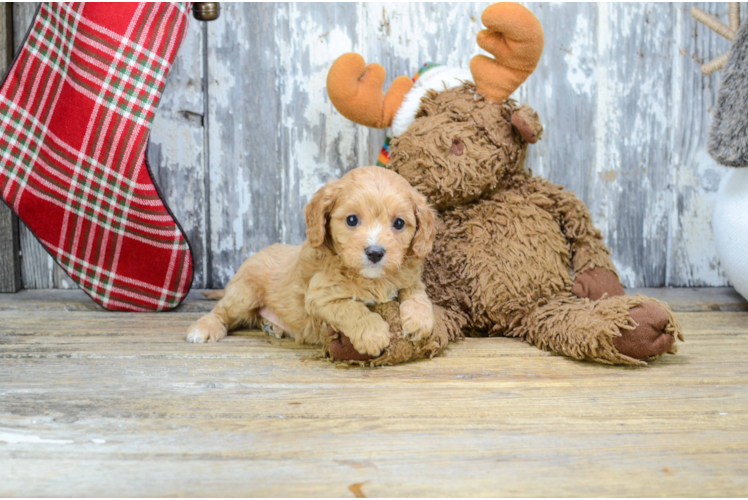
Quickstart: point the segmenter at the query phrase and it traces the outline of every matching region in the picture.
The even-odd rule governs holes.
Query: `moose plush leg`
[[[453,341],[462,337],[461,329],[462,325],[458,316],[438,306],[433,306],[434,320],[434,327],[431,335],[421,340],[413,341],[404,336],[400,319],[400,309],[398,301],[373,306],[369,309],[381,316],[390,325],[390,345],[377,357],[369,356],[358,352],[344,334],[330,329],[324,346],[325,354],[334,360],[353,364],[375,366],[392,365],[427,358],[431,358],[440,353],[447,345],[449,341]]]
[[[566,295],[557,297],[529,312],[522,320],[520,326],[508,334],[520,337],[539,348],[556,352],[580,360],[588,360],[608,364],[620,364],[643,365],[667,352],[673,354],[677,351],[676,338],[682,340],[679,326],[666,304],[643,296],[618,296],[597,302]]]

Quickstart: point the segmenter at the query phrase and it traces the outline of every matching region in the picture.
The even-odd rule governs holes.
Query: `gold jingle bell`
[[[194,19],[201,21],[212,21],[216,19],[220,16],[220,2],[195,2],[192,10]]]

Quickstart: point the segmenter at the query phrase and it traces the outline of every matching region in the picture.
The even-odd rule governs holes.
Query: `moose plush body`
[[[393,344],[378,357],[366,360],[346,346],[344,331],[331,336],[325,349],[333,358],[387,365],[433,354],[445,344],[446,332],[519,337],[536,346],[575,358],[613,364],[642,364],[667,352],[676,353],[675,338],[682,338],[680,328],[666,305],[648,297],[625,295],[607,249],[584,204],[571,193],[525,170],[526,149],[543,134],[539,118],[529,106],[517,104],[507,97],[533,72],[543,50],[543,31],[535,15],[519,4],[490,5],[481,16],[486,29],[479,33],[478,44],[496,57],[476,56],[471,62],[471,72],[434,65],[425,65],[414,80],[400,76],[383,95],[384,69],[376,64],[367,65],[357,53],[341,56],[329,71],[327,87],[331,101],[344,116],[360,124],[380,128],[392,126],[392,132],[379,161],[406,178],[439,211],[435,247],[425,264],[424,281],[433,303],[440,308],[435,333],[439,337],[405,349],[393,328]]]

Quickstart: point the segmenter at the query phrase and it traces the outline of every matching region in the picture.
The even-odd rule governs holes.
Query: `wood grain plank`
[[[712,213],[720,181],[728,169],[716,163],[706,152],[706,146],[711,117],[721,79],[721,71],[707,77],[701,74],[698,66],[730,50],[730,42],[695,21],[689,13],[694,4],[727,24],[728,5],[716,3],[674,3],[676,26],[673,54],[673,104],[668,122],[672,129],[672,180],[675,197],[672,204],[670,228],[671,240],[668,258],[668,272],[667,285],[680,286],[727,285],[728,281],[720,268],[711,229]]]
[[[224,286],[245,258],[263,248],[279,241],[278,210],[283,164],[279,154],[277,130],[280,117],[280,97],[276,89],[277,62],[275,40],[275,14],[277,7],[273,4],[225,4],[220,20],[208,28],[209,151],[210,187],[210,235],[213,267],[210,278],[214,286]]]
[[[638,288],[625,290],[630,295],[640,294],[666,302],[674,312],[725,311],[748,311],[748,302],[731,287],[707,287],[705,288]],[[55,290],[24,290],[16,294],[2,297],[0,301],[0,311],[12,310],[21,311],[103,311],[100,307],[80,290]],[[205,298],[200,289],[193,289],[176,311],[182,313],[210,312],[216,302]]]
[[[278,74],[276,89],[280,96],[281,116],[278,126],[282,166],[278,216],[279,241],[291,244],[301,244],[306,238],[303,208],[317,190],[329,181],[340,177],[348,171],[365,163],[361,150],[362,137],[367,135],[366,130],[349,122],[336,111],[327,97],[325,88],[327,73],[334,60],[343,53],[358,50],[360,6],[354,3],[287,3],[278,5],[275,15],[276,36],[273,42],[277,47],[277,62]]]
[[[145,327],[140,339],[126,330],[120,335],[108,333],[112,344],[89,342],[93,336],[102,334],[95,329],[70,335],[67,343],[45,344],[2,342],[3,406],[14,415],[25,408],[40,413],[66,411],[88,399],[87,410],[112,417],[124,411],[147,415],[149,407],[185,417],[227,417],[227,412],[260,418],[266,412],[284,411],[289,418],[311,418],[319,413],[336,418],[370,417],[379,415],[380,409],[366,403],[370,400],[384,401],[392,412],[388,416],[461,417],[493,411],[528,413],[540,407],[554,408],[549,417],[608,414],[624,407],[626,417],[656,415],[664,418],[677,410],[668,403],[686,404],[697,414],[715,410],[747,414],[745,404],[748,375],[741,367],[748,356],[746,313],[685,313],[687,337],[701,340],[684,344],[682,355],[666,358],[641,370],[577,362],[542,352],[513,339],[471,339],[453,345],[446,356],[429,361],[381,369],[343,369],[329,362],[310,359],[310,349],[268,340],[266,346],[258,333],[214,345],[197,346],[184,342],[181,336],[165,336],[162,342],[171,342],[173,353],[159,347]],[[658,404],[631,407],[645,393]],[[305,407],[280,409],[290,401],[305,401]],[[722,316],[721,325],[711,326],[717,316]],[[75,393],[77,399],[65,400],[62,396]],[[699,321],[711,324],[699,332]],[[90,383],[91,372],[97,374],[95,383]],[[33,336],[47,335],[37,330]],[[502,395],[496,401],[489,395]]]
[[[21,277],[20,241],[19,236],[19,224],[17,216],[4,203],[0,203],[0,293],[14,293],[21,289],[22,286]]]
[[[598,69],[598,90],[595,128],[597,148],[597,159],[591,200],[588,205],[594,220],[612,251],[612,258],[625,286],[662,286],[665,282],[670,208],[672,200],[671,181],[672,175],[668,115],[672,102],[672,55],[674,23],[673,7],[669,4],[598,4],[599,38],[597,47]]]
[[[651,288],[627,289],[626,293],[630,295],[640,294],[666,302],[674,312],[701,311],[748,311],[748,301],[737,293],[732,287],[709,287],[701,288]]]
[[[104,496],[115,489],[134,495],[193,495],[323,496],[344,495],[349,484],[363,481],[366,494],[379,496],[472,495],[525,495],[550,496],[554,494],[602,496],[624,494],[634,496],[652,494],[685,496],[696,494],[706,495],[720,493],[738,495],[744,491],[738,477],[744,466],[738,445],[722,452],[706,443],[696,452],[683,457],[667,445],[657,448],[645,445],[651,440],[651,435],[633,436],[626,434],[632,446],[621,447],[627,456],[606,451],[610,445],[603,439],[582,441],[595,446],[585,453],[562,445],[574,442],[551,437],[535,439],[537,443],[549,445],[548,451],[512,452],[510,447],[525,437],[520,434],[481,433],[488,452],[476,453],[478,435],[460,444],[456,442],[464,433],[451,440],[419,434],[409,440],[405,434],[385,438],[375,435],[362,439],[352,430],[348,435],[331,437],[333,454],[323,450],[305,455],[305,460],[287,461],[263,457],[245,459],[226,452],[220,461],[198,454],[125,454],[121,457],[112,457],[100,451],[87,460],[57,459],[53,473],[44,475],[47,481],[33,480],[32,471],[49,470],[51,461],[32,457],[18,459],[8,471],[13,483],[5,483],[3,492],[53,492],[65,476],[78,478],[79,482],[68,486],[74,492]],[[272,425],[266,435],[275,441],[254,439],[256,434],[235,434],[234,439],[246,449],[256,444],[274,448],[281,446],[283,435],[272,432]],[[440,446],[448,449],[424,457],[402,452],[397,443],[401,440],[431,450]],[[361,439],[366,445],[378,437],[382,446],[394,449],[373,456],[350,443],[351,439]],[[460,481],[461,467],[469,467],[470,481]],[[713,456],[716,451],[720,459],[733,459],[723,469]],[[459,459],[466,454],[473,458],[467,463]],[[117,446],[107,442],[97,448]],[[542,473],[543,481],[537,481],[537,473]],[[642,445],[638,453],[631,448]],[[429,438],[434,446],[425,446]]]
[[[21,288],[21,271],[19,229],[17,216],[4,203],[0,202],[0,293],[15,292]],[[0,75],[4,75],[13,60],[13,42],[12,37],[13,29],[12,3],[0,3]]]
[[[208,286],[206,279],[207,268],[206,249],[207,219],[209,215],[205,193],[205,178],[206,166],[205,147],[203,73],[203,23],[190,19],[185,37],[169,74],[161,101],[155,116],[147,153],[154,179],[163,197],[187,236],[193,256],[194,275],[193,286],[202,288]]]
[[[358,8],[353,4],[302,4],[262,5],[248,4],[244,6],[228,6],[224,24],[211,31],[209,40],[210,96],[211,232],[214,286],[223,286],[248,256],[271,244],[279,242],[299,244],[306,238],[303,207],[319,187],[359,165],[359,140],[354,126],[333,111],[324,89],[327,70],[336,57],[345,51],[355,50]]]
[[[737,477],[746,469],[740,452],[722,452],[726,465],[715,464],[711,447],[685,457],[674,456],[673,452],[644,450],[638,456],[633,452],[624,458],[614,454],[602,454],[591,456],[565,452],[519,455],[486,455],[466,463],[450,457],[417,458],[388,455],[374,462],[348,442],[337,440],[336,458],[314,456],[312,460],[295,462],[290,464],[266,459],[219,462],[199,457],[148,456],[144,467],[135,460],[123,459],[77,461],[58,459],[53,464],[48,460],[19,460],[9,465],[8,474],[14,481],[4,483],[2,493],[6,496],[54,496],[61,483],[72,496],[106,496],[115,491],[128,496],[335,497],[351,495],[349,486],[362,483],[362,493],[371,497],[476,496],[480,497],[511,496],[624,496],[645,497],[649,495],[676,496],[743,496],[746,489]],[[487,434],[486,440],[498,448],[511,446],[512,440]],[[43,482],[33,472],[48,471]],[[70,485],[64,477],[76,477],[79,481]],[[464,482],[456,479],[467,474],[472,480]],[[636,444],[646,442],[646,436],[632,442]],[[704,469],[713,473],[704,478]],[[472,446],[464,450],[472,455]]]
[[[460,495],[745,496],[748,451],[748,312],[679,313],[687,339],[677,357],[667,357],[642,369],[610,367],[552,356],[513,339],[468,339],[450,347],[446,355],[430,361],[379,369],[346,369],[308,356],[314,350],[248,331],[215,344],[195,345],[183,342],[181,330],[197,313],[133,314],[47,311],[31,315],[23,311],[0,311],[0,466],[4,472],[0,495],[123,495],[133,496],[342,495],[359,482],[367,495]]]
[[[24,223],[20,220],[19,224],[21,255],[21,268],[23,288],[76,288],[76,286],[59,266],[55,262]],[[33,2],[25,3],[15,2],[13,6],[13,39],[15,51],[19,50],[24,41],[38,8],[39,2]]]
[[[545,50],[537,68],[520,89],[520,101],[529,103],[538,113],[545,128],[542,141],[528,147],[527,167],[555,183],[563,185],[591,207],[593,202],[592,188],[597,156],[597,144],[595,140],[598,87],[597,82],[598,65],[597,44],[598,6],[594,3],[566,4],[541,4],[533,3],[528,5],[544,27],[545,37]]]
[[[13,47],[13,2],[5,2],[1,5],[0,14],[0,28],[2,28],[2,32],[0,32],[0,69],[0,73],[4,75],[13,59],[14,52]]]

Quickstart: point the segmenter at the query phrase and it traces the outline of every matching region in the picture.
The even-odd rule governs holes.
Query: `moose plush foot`
[[[375,366],[392,365],[437,356],[449,343],[462,337],[460,322],[455,315],[437,306],[434,306],[434,329],[430,336],[422,340],[412,341],[403,335],[400,319],[400,310],[398,301],[384,304],[380,304],[370,307],[372,311],[381,315],[390,326],[391,343],[379,356],[371,356],[357,352],[345,334],[329,329],[324,348],[325,354],[333,360],[353,364]]]
[[[356,350],[349,338],[345,335],[337,332],[329,326],[328,330],[329,344],[327,347],[330,358],[339,361],[351,361],[360,362],[372,360],[377,356],[370,355],[361,353]]]
[[[667,328],[670,323],[670,315],[664,307],[653,301],[647,301],[629,309],[629,315],[636,325],[635,329],[621,329],[621,336],[614,339],[613,344],[620,354],[639,360],[650,359],[671,351],[674,347],[676,339],[673,332]],[[606,298],[625,296],[624,290],[617,276],[611,271],[601,268],[596,268],[584,272],[577,277],[571,292],[578,297],[585,298],[595,301]]]
[[[537,307],[524,317],[520,327],[510,333],[514,336],[518,336],[544,350],[550,350],[576,359],[594,361],[607,364],[643,365],[648,361],[667,352],[674,354],[677,350],[675,339],[683,340],[679,325],[665,304],[644,296],[616,296],[602,300],[592,301],[563,294]]]
[[[652,301],[647,301],[629,310],[630,317],[638,325],[632,330],[621,330],[621,336],[613,339],[613,344],[620,353],[635,359],[643,360],[659,356],[670,351],[674,346],[676,338],[673,331],[669,330],[670,316],[665,308]]]

